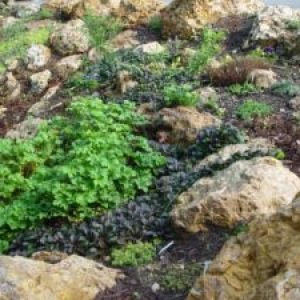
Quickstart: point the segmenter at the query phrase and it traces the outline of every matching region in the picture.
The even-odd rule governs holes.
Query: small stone
[[[27,51],[27,53],[25,59],[25,63],[27,64],[27,68],[34,71],[38,70],[43,67],[45,67],[48,63],[51,57],[51,50],[47,47],[43,45],[32,45]]]
[[[152,292],[157,293],[160,289],[160,285],[158,283],[154,283],[151,288],[152,290]]]
[[[248,76],[248,81],[254,83],[257,87],[262,88],[269,88],[273,86],[277,81],[277,75],[274,71],[270,70],[260,69],[256,69],[252,71],[251,71],[249,75]]]
[[[65,57],[58,61],[55,67],[55,70],[59,77],[66,79],[80,68],[82,64],[82,56],[80,55],[71,55],[73,56],[69,56]]]
[[[140,52],[146,54],[157,54],[161,53],[165,51],[165,49],[160,43],[156,42],[149,42],[151,43],[143,44],[135,48],[136,53],[137,52]]]
[[[295,97],[289,101],[289,105],[292,109],[296,111],[300,111],[300,96],[296,96],[298,97]]]
[[[30,76],[31,88],[32,92],[35,93],[39,94],[45,91],[48,86],[50,80],[52,76],[52,73],[48,70],[43,71],[38,73],[36,73]]]

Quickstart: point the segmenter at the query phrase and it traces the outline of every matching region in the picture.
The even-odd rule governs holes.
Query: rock
[[[48,86],[49,82],[51,79],[52,75],[51,71],[47,70],[44,70],[44,71],[37,73],[34,74],[30,76],[31,88],[31,92],[39,94],[45,91]]]
[[[82,56],[80,55],[71,55],[73,56],[69,56],[65,57],[58,61],[56,65],[55,66],[55,71],[58,75],[59,77],[63,79],[67,79],[68,77],[74,73],[81,67],[82,63]]]
[[[125,30],[117,35],[116,37],[112,39],[111,44],[113,48],[113,49],[117,50],[124,49],[132,48],[140,44],[139,40],[138,39],[138,35],[137,31],[131,30]]]
[[[47,263],[54,264],[58,263],[67,258],[69,256],[65,253],[55,251],[55,252],[40,251],[32,254],[31,258],[38,261],[42,261]]]
[[[186,1],[179,0],[175,0],[162,11],[163,21],[163,34],[169,36],[177,36],[183,38],[190,38],[200,30],[209,24],[215,23],[220,18],[231,15],[250,14],[260,10],[264,5],[262,0],[246,0],[242,1],[238,0],[184,0]]]
[[[271,88],[277,81],[277,75],[274,71],[270,70],[260,69],[255,69],[248,74],[248,81],[254,83],[257,87],[262,88]]]
[[[14,5],[14,10],[15,8],[16,14],[15,12],[17,18],[26,18],[31,16],[39,12],[40,8],[40,6],[36,4],[32,3],[26,3],[25,5],[21,4]]]
[[[11,299],[34,300],[48,299],[63,300],[92,300],[96,297],[97,293],[106,289],[111,289],[116,283],[117,278],[120,276],[120,272],[106,267],[96,262],[78,256],[72,255],[56,264],[49,264],[41,261],[37,261],[21,257],[14,257],[0,256],[0,270],[1,274],[0,283],[0,299]]]
[[[21,92],[21,86],[19,82],[14,76],[11,72],[7,72],[7,73],[1,76],[0,77],[0,104],[9,101],[13,100],[20,96]]]
[[[230,239],[225,245],[219,254],[210,265],[206,273],[197,280],[187,299],[188,300],[221,300],[225,299],[236,300],[244,299],[251,300],[293,300],[300,299],[300,263],[299,259],[300,247],[300,197],[297,197],[290,206],[281,210],[275,214],[269,217],[258,217],[250,223],[246,232]]]
[[[158,139],[162,142],[168,141],[170,143],[190,143],[194,142],[196,138],[199,131],[207,127],[220,124],[220,120],[216,118],[210,114],[205,112],[198,112],[197,109],[180,106],[175,108],[164,108],[157,113],[153,117],[153,123],[155,128],[157,128],[157,135]]]
[[[46,0],[43,5],[45,8],[55,12],[56,13],[71,17],[83,17],[88,11],[93,13],[93,14],[106,16],[111,14],[113,9],[117,9],[120,4],[120,0],[109,0],[105,1],[91,0]]]
[[[300,111],[300,96],[296,96],[298,97],[295,97],[289,101],[289,105],[292,109],[296,111]]]
[[[138,82],[133,80],[131,74],[127,71],[120,71],[117,75],[117,89],[121,94],[125,94],[128,91],[132,89],[139,84],[138,83]]]
[[[87,52],[89,48],[89,36],[87,30],[83,21],[78,19],[79,20],[74,20],[70,21],[66,24],[59,28],[54,31],[50,38],[51,44],[55,51],[64,56]]]
[[[157,15],[164,6],[163,2],[159,0],[149,0],[145,1],[137,0],[121,0],[118,8],[114,9],[112,14],[116,17],[122,19],[122,22],[128,25],[147,24],[152,16]]]
[[[183,49],[180,55],[181,60],[183,63],[184,64],[188,64],[192,58],[193,58],[197,51],[195,49],[187,47]]]
[[[10,60],[8,63],[6,69],[7,67],[7,71],[12,72],[17,70],[20,65],[20,61],[17,59],[12,59],[14,60]]]
[[[19,20],[16,18],[11,16],[5,17],[1,17],[0,15],[0,27],[4,29],[16,23]]]
[[[219,96],[217,92],[214,88],[210,87],[203,87],[205,88],[201,88],[196,91],[199,95],[200,100],[197,106],[200,110],[206,104],[210,102],[208,101],[214,100],[212,101],[217,101],[219,100]]]
[[[51,50],[47,47],[43,45],[32,45],[27,51],[27,53],[25,58],[25,62],[29,70],[36,71],[46,66],[48,63],[51,57]]]
[[[57,85],[52,87],[47,90],[45,94],[41,99],[41,100],[36,103],[29,109],[27,113],[29,116],[40,117],[46,117],[49,113],[63,105],[61,99],[56,99],[55,97],[60,89],[61,85],[59,84]]]
[[[256,46],[273,48],[275,47],[279,47],[287,53],[292,55],[299,53],[300,47],[300,30],[291,30],[288,25],[290,21],[300,19],[300,10],[289,8],[291,7],[279,6],[268,6],[261,10],[257,15],[250,33],[249,38],[245,44],[245,47],[249,47]]]
[[[149,42],[151,43],[143,44],[135,48],[135,51],[138,52],[145,54],[149,54],[154,55],[152,54],[157,54],[161,53],[165,51],[165,49],[160,43],[156,42]]]
[[[226,169],[218,172],[212,177],[201,178],[189,189],[185,192],[179,195],[177,203],[173,209],[171,214],[174,225],[188,232],[194,233],[199,231],[204,228],[207,221],[219,226],[230,227],[235,226],[238,222],[247,221],[252,217],[256,215],[271,215],[279,208],[289,204],[300,190],[300,179],[293,173],[283,166],[281,162],[269,157],[261,157],[246,161],[239,161],[234,163]]]
[[[42,119],[36,118],[30,118],[18,124],[12,129],[7,132],[6,137],[6,138],[15,139],[27,139],[31,138],[35,136],[39,127],[43,121]]]

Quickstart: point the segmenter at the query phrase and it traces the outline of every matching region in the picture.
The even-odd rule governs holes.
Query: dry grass
[[[217,68],[212,68],[208,71],[211,82],[215,85],[220,86],[229,86],[233,84],[239,83],[241,84],[247,81],[248,74],[255,69],[270,69],[270,64],[264,60],[260,58],[244,57],[239,57],[229,62],[224,64]]]

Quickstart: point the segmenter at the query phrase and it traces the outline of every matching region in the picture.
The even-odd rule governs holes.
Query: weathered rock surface
[[[56,65],[55,66],[55,71],[59,77],[63,78],[61,79],[66,79],[80,68],[82,64],[82,56],[80,55],[71,55],[73,56],[69,56],[65,57],[58,61]]]
[[[114,38],[111,40],[111,44],[112,46],[115,50],[132,48],[140,44],[140,43],[138,39],[138,35],[137,31],[131,30],[128,29],[120,33]]]
[[[216,118],[212,115],[208,113],[204,112],[198,112],[197,109],[180,106],[175,108],[164,108],[157,113],[157,114],[153,116],[153,123],[155,128],[157,128],[157,136],[159,140],[166,141],[170,143],[189,143],[194,142],[196,138],[199,131],[207,127],[220,124],[220,120]]]
[[[223,171],[217,172],[215,176],[202,178],[198,181],[187,191],[179,195],[177,203],[173,209],[171,214],[175,226],[192,233],[200,231],[204,226],[207,221],[220,226],[232,227],[241,221],[245,221],[258,214],[267,215],[271,215],[279,208],[289,204],[300,190],[300,179],[293,173],[283,166],[281,162],[269,157],[262,157],[246,161],[238,161]]]
[[[98,292],[111,288],[116,284],[116,280],[120,273],[116,270],[107,268],[102,265],[90,260],[75,255],[66,258],[56,264],[50,264],[40,261],[36,261],[21,257],[12,257],[0,256],[0,299],[8,299],[37,300],[45,299],[62,300],[93,300]]]
[[[87,30],[83,21],[79,19],[70,21],[66,24],[59,28],[54,31],[50,38],[52,46],[58,53],[64,56],[70,55],[87,52],[89,48],[89,38]]]
[[[250,33],[250,37],[246,43],[245,47],[251,46],[272,47],[280,47],[285,52],[293,55],[299,53],[300,47],[300,30],[294,30],[289,27],[289,23],[292,21],[299,20],[300,18],[300,9],[293,9],[289,7],[281,6],[267,6],[260,12],[257,15]]]
[[[12,129],[7,132],[6,137],[6,138],[17,139],[27,139],[32,137],[36,135],[37,132],[39,127],[43,121],[42,119],[38,118],[29,118],[20,123],[15,125]]]
[[[161,53],[165,51],[165,49],[160,43],[156,42],[151,42],[149,43],[140,45],[134,49],[136,50],[134,51],[146,54],[152,54],[150,55],[157,54]]]
[[[270,70],[260,69],[256,69],[252,71],[251,71],[248,76],[248,81],[254,83],[257,87],[262,88],[269,88],[273,86],[277,81],[278,76],[277,75],[274,71]]]
[[[293,98],[289,101],[289,106],[295,111],[300,111],[300,96],[297,96]]]
[[[51,57],[51,50],[47,47],[43,45],[32,45],[27,51],[27,53],[25,59],[25,65],[26,63],[28,69],[36,71],[43,67],[45,67],[48,63]]]
[[[299,258],[300,248],[300,197],[298,196],[289,207],[281,210],[268,218],[260,217],[251,222],[247,232],[233,238],[227,242],[221,252],[209,267],[206,273],[198,279],[186,300],[289,300],[295,300],[300,299],[300,262]]]
[[[9,72],[8,72],[1,76],[0,77],[0,104],[3,104],[8,101],[16,99],[20,94],[21,92],[21,86],[18,80],[14,77],[13,73]]]
[[[35,93],[39,94],[43,92],[47,89],[50,79],[51,81],[52,74],[50,70],[44,70],[44,71],[37,73],[34,74],[30,76],[31,88],[32,92]]]
[[[230,15],[235,15],[244,13],[249,14],[253,13],[259,10],[263,7],[263,2],[259,0],[246,0],[242,1],[238,0],[186,0],[184,1],[180,0],[176,0],[163,10],[163,31],[165,35],[178,36],[183,38],[187,38],[192,36],[206,25],[211,24],[215,22],[222,17]]]

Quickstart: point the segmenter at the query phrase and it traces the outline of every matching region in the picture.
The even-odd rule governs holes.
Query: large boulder
[[[297,197],[290,206],[267,218],[259,217],[249,224],[247,232],[233,238],[227,242],[222,250],[203,275],[198,279],[186,300],[289,300],[295,300],[300,299],[300,262],[299,258],[300,250],[300,197]]]
[[[53,33],[50,38],[51,44],[55,51],[59,54],[64,56],[87,52],[89,48],[89,36],[87,28],[82,20],[78,19],[79,20],[74,20],[70,21],[66,24],[56,29]]]
[[[109,0],[105,1],[93,0],[45,0],[44,7],[51,10],[65,15],[71,17],[80,17],[84,16],[87,12],[91,12],[95,15],[104,16],[114,16],[123,19],[125,23],[129,23],[134,24],[142,22],[146,22],[150,16],[159,12],[163,7],[163,3],[159,0],[149,0],[145,1],[137,0]]]
[[[37,300],[45,299],[62,300],[93,300],[98,292],[111,288],[116,284],[116,280],[119,274],[118,270],[109,269],[98,263],[78,256],[70,256],[56,264],[49,264],[42,261],[36,261],[21,257],[14,257],[0,256],[0,299],[8,299]]]
[[[182,38],[188,38],[192,36],[206,25],[214,23],[221,18],[226,16],[246,13],[249,14],[253,13],[259,10],[264,6],[262,0],[206,0],[176,0],[163,10],[163,31],[165,35],[178,36]]]
[[[187,107],[179,106],[175,108],[163,108],[151,118],[153,118],[153,124],[155,128],[157,133],[157,137],[161,142],[178,143],[192,143],[195,141],[198,134],[202,129],[216,125],[220,124],[220,120],[210,114],[206,112],[200,112],[196,110],[198,109]]]
[[[258,13],[256,17],[248,39],[244,47],[262,46],[260,47],[278,47],[286,53],[291,54],[295,54],[300,51],[300,30],[295,29],[291,28],[291,21],[295,21],[300,19],[300,10],[288,7],[282,6],[268,6]]]
[[[177,202],[171,213],[172,219],[175,226],[188,232],[193,233],[197,232],[205,228],[205,224],[209,222],[220,226],[231,227],[242,221],[246,221],[255,215],[261,214],[266,215],[271,215],[279,208],[289,204],[300,190],[300,179],[293,173],[283,166],[281,162],[270,157],[262,157],[249,160],[243,160],[235,162],[225,170],[217,172],[214,176],[202,178],[193,184],[192,187],[178,197]]]
[[[24,61],[27,66],[28,69],[31,70],[35,71],[40,69],[46,66],[48,63],[51,57],[51,50],[47,47],[43,45],[32,45],[27,51]]]

